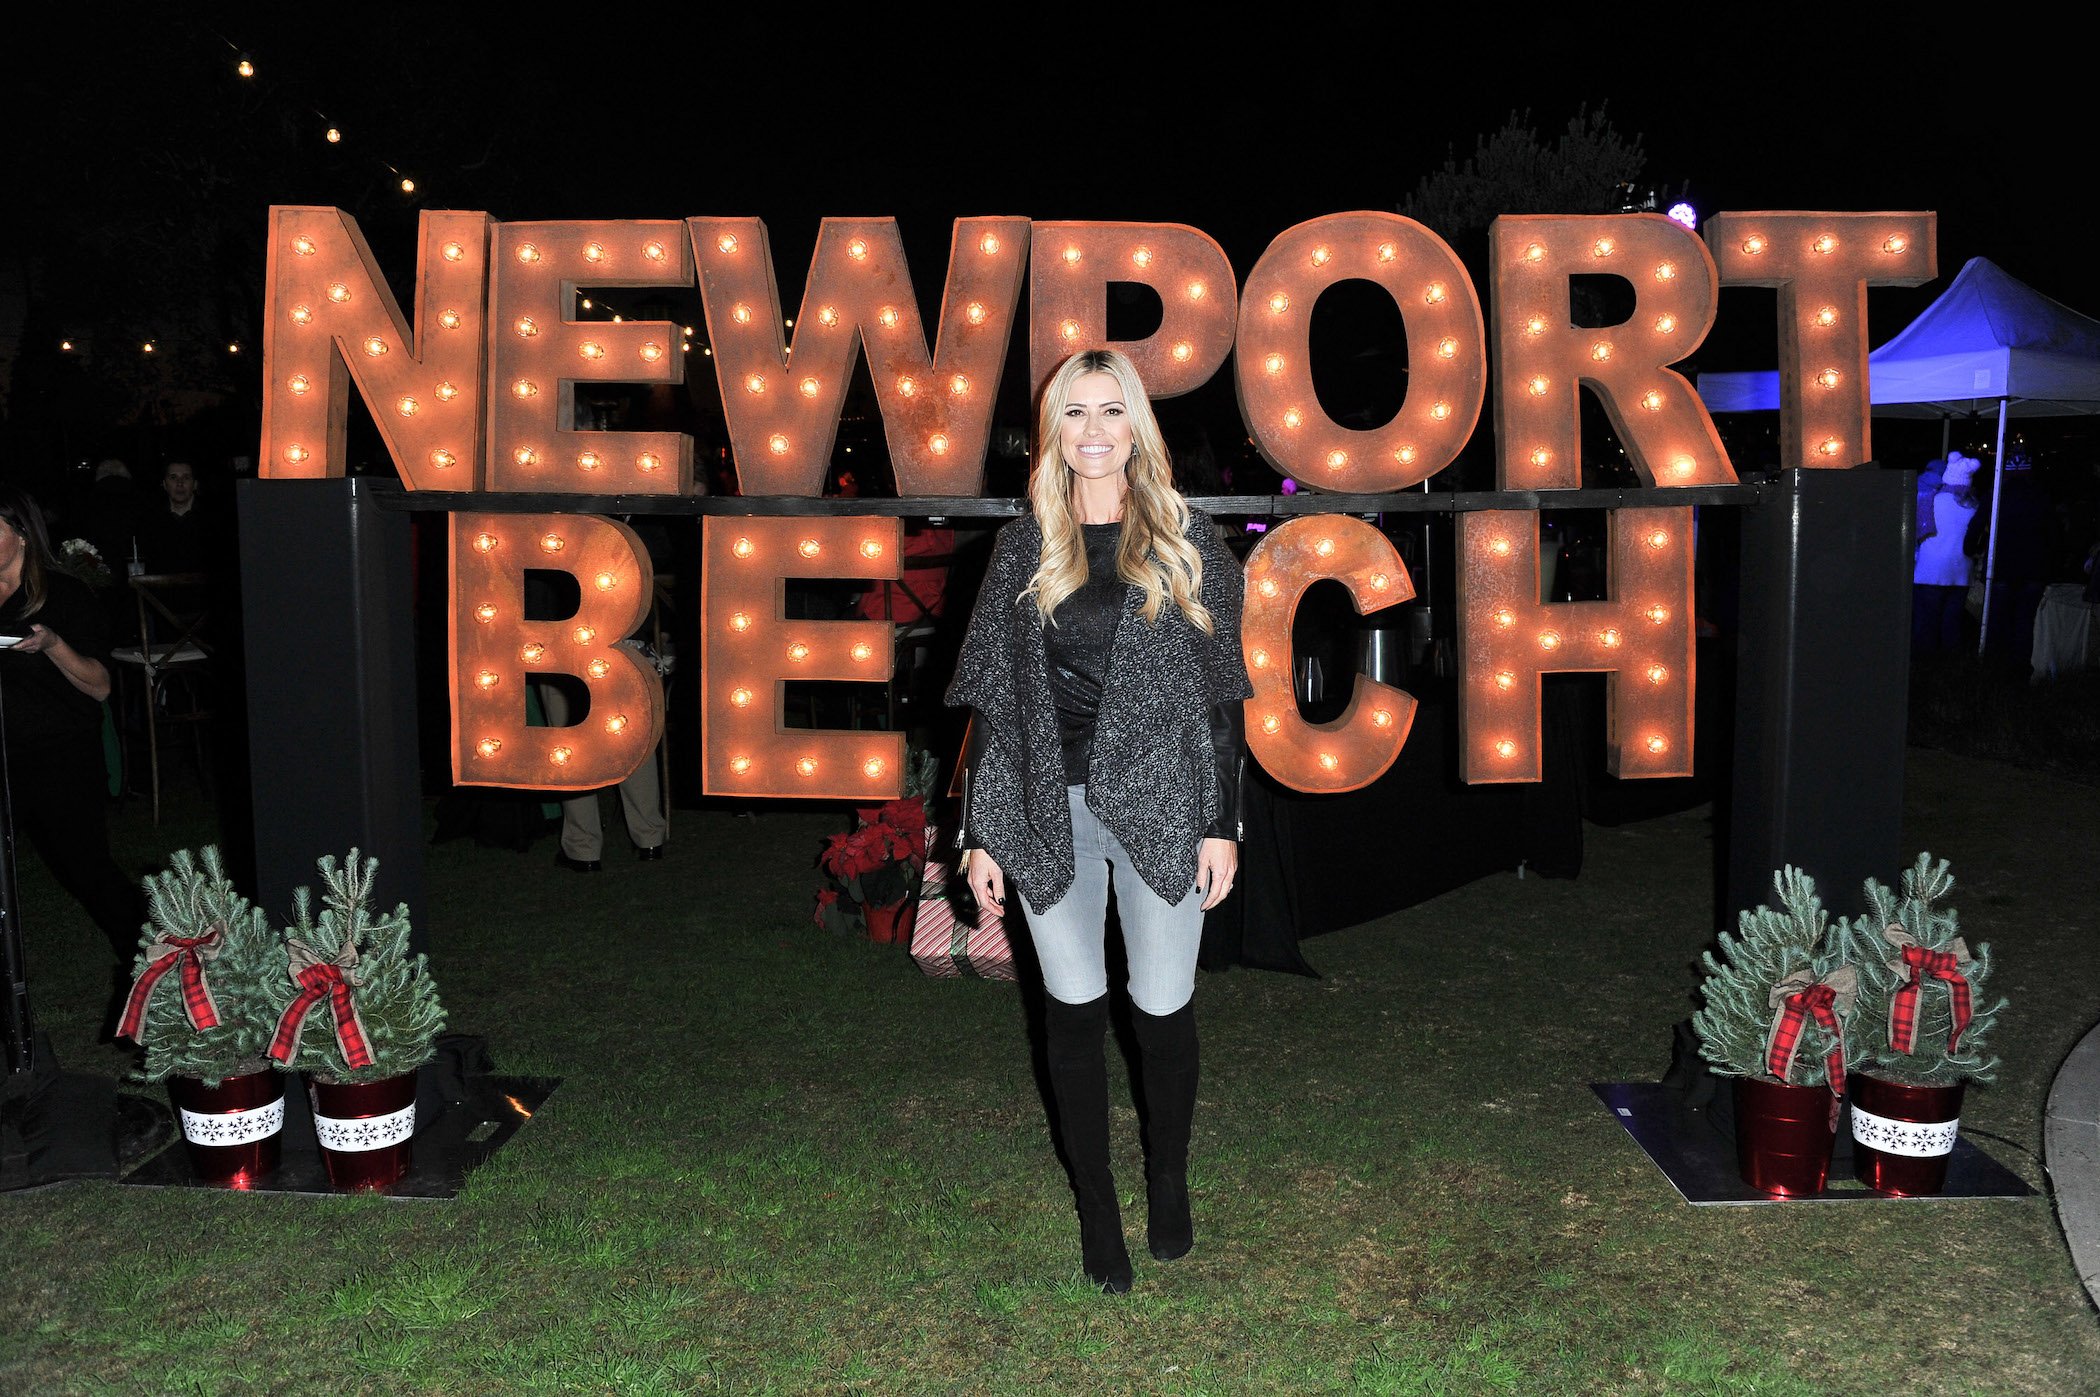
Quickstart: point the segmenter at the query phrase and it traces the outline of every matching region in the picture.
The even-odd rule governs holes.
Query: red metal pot
[[[339,1084],[307,1079],[316,1134],[330,1182],[338,1191],[382,1191],[402,1178],[411,1163],[415,1116],[416,1073],[411,1072],[367,1083]]]
[[[1898,1196],[1934,1195],[1943,1192],[1948,1165],[1957,1134],[1966,1081],[1942,1087],[1904,1086],[1859,1072],[1851,1076],[1852,1129],[1856,1175],[1859,1181],[1880,1192]]]
[[[1792,1086],[1750,1077],[1737,1077],[1734,1088],[1736,1136],[1739,1168],[1743,1180],[1761,1191],[1784,1196],[1810,1195],[1824,1191],[1835,1134],[1837,1097],[1825,1086]]]
[[[213,1087],[194,1077],[177,1076],[167,1079],[171,1097],[177,1107],[192,1168],[199,1180],[247,1189],[277,1168],[281,1158],[281,1130],[284,1113],[284,1079],[275,1069],[232,1076]]]

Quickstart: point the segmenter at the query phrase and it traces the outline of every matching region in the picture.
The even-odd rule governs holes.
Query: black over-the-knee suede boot
[[[1125,1243],[1109,1153],[1109,1117],[1104,1044],[1108,1017],[1107,995],[1084,1005],[1071,1005],[1046,996],[1047,1064],[1060,1133],[1068,1159],[1081,1228],[1083,1266],[1089,1279],[1111,1294],[1129,1291],[1133,1270]]]
[[[1192,1000],[1168,1015],[1155,1016],[1133,1009],[1133,1019],[1141,1055],[1141,1072],[1146,1102],[1145,1140],[1147,1164],[1148,1246],[1153,1257],[1166,1262],[1184,1256],[1192,1248],[1193,1236],[1187,1178],[1187,1160],[1198,1081],[1198,1041]]]

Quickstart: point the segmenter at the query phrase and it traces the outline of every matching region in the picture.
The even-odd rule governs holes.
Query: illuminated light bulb
[[[299,374],[293,376],[288,382],[288,388],[295,394],[304,395],[311,390],[311,380],[305,375]]]
[[[1067,319],[1061,322],[1059,329],[1060,337],[1067,341],[1075,340],[1081,335],[1081,327],[1076,320]]]
[[[438,317],[439,324],[444,328],[450,330],[459,328],[462,322],[462,316],[455,310],[448,309],[441,312]]]
[[[1604,258],[1611,256],[1615,250],[1615,241],[1607,236],[1596,240],[1593,244],[1591,250],[1593,257]]]
[[[1348,457],[1347,452],[1339,449],[1329,452],[1326,458],[1326,463],[1330,469],[1344,469],[1348,463]]]
[[[785,435],[776,433],[769,437],[768,442],[769,449],[776,455],[783,455],[788,452],[790,444],[788,439]]]
[[[1269,662],[1268,652],[1264,649],[1258,649],[1253,652],[1251,657],[1253,665],[1257,668],[1266,668]]]
[[[1460,344],[1454,337],[1445,337],[1438,342],[1437,352],[1440,357],[1447,359],[1455,358]]]
[[[1644,409],[1652,412],[1661,410],[1665,404],[1665,399],[1659,391],[1651,389],[1642,396],[1640,403]]]
[[[855,661],[864,662],[871,658],[874,653],[872,647],[865,643],[857,643],[851,647],[850,654]]]
[[[1818,309],[1814,317],[1814,321],[1818,326],[1826,328],[1832,326],[1837,322],[1838,314],[1835,307],[1826,305]]]
[[[1651,623],[1659,625],[1668,621],[1671,613],[1667,607],[1659,603],[1648,608],[1643,614]]]
[[[1680,456],[1672,462],[1672,472],[1680,476],[1689,476],[1696,472],[1696,462],[1690,456]]]
[[[514,382],[512,389],[514,396],[523,399],[535,396],[538,391],[537,386],[529,380],[520,379]]]
[[[962,374],[952,375],[949,386],[952,394],[958,396],[966,396],[970,389],[970,383],[968,377]],[[1182,346],[1176,345],[1177,357],[1181,357],[1180,352]]]
[[[749,559],[756,549],[748,537],[739,537],[731,548],[735,557]]]
[[[503,745],[499,738],[485,738],[476,743],[476,751],[479,756],[486,759],[495,757]]]
[[[291,245],[296,254],[310,256],[315,254],[317,247],[311,238],[301,234],[293,239]]]
[[[1668,676],[1668,669],[1659,662],[1648,666],[1645,672],[1651,683],[1658,684],[1665,682]]]
[[[442,448],[433,450],[430,457],[432,464],[441,469],[450,469],[456,462],[456,458],[453,452]]]
[[[1525,321],[1525,333],[1535,337],[1544,334],[1548,328],[1548,323],[1545,317],[1541,315],[1533,315]]]
[[[573,749],[567,745],[554,747],[549,755],[552,762],[557,765],[566,765],[573,756]]]
[[[1828,255],[1832,253],[1837,249],[1838,243],[1835,237],[1827,233],[1817,237],[1810,245],[1817,254]]]
[[[1599,633],[1598,640],[1607,648],[1616,648],[1621,644],[1623,637],[1621,632],[1615,628],[1607,628]]]
[[[946,453],[950,445],[950,440],[946,435],[938,433],[929,438],[929,447],[934,454],[941,455]]]
[[[500,677],[495,671],[485,669],[478,672],[476,676],[476,685],[484,690],[493,689],[500,681]]]
[[[412,396],[404,396],[397,401],[397,411],[404,417],[413,416],[419,408],[419,401]]]
[[[399,181],[399,186],[402,193],[407,194],[411,194],[415,192],[416,186],[415,182],[412,178],[404,177]]]
[[[536,246],[530,243],[520,244],[515,255],[521,263],[531,264],[541,261],[541,255]]]
[[[587,311],[593,309],[594,304],[591,298],[585,297],[580,300],[580,305],[582,309]]]
[[[749,305],[738,303],[732,307],[731,317],[736,324],[747,325],[753,321],[753,314]]]
[[[1825,369],[1816,376],[1816,382],[1825,389],[1833,389],[1838,386],[1842,377],[1836,369]]]
[[[588,361],[602,360],[607,352],[601,343],[595,341],[585,341],[579,347],[579,354]]]
[[[239,76],[246,78],[254,77],[255,68],[251,60],[244,56],[238,61],[236,70]]]
[[[896,390],[900,396],[909,398],[916,394],[916,380],[908,375],[898,378],[896,385]]]
[[[1189,283],[1186,289],[1186,296],[1193,301],[1201,301],[1207,294],[1207,285],[1201,281],[1195,281]]]
[[[1323,537],[1316,542],[1314,550],[1317,555],[1323,558],[1329,557],[1334,553],[1335,545],[1332,539]]]
[[[827,305],[819,308],[818,319],[821,325],[827,328],[836,327],[839,322],[839,314],[835,307]],[[749,314],[748,307],[741,307],[737,308],[743,313],[739,318],[739,323],[748,323]]]
[[[1282,419],[1284,424],[1287,428],[1296,429],[1302,424],[1303,416],[1298,408],[1286,409]]]
[[[579,625],[573,630],[572,635],[577,644],[589,644],[594,638],[596,633],[594,628],[588,625]]]
[[[879,323],[885,328],[894,328],[898,325],[900,318],[899,313],[895,307],[886,305],[879,310],[877,318]]]
[[[1657,265],[1654,275],[1658,281],[1668,281],[1674,279],[1678,273],[1674,263],[1666,261]]]
[[[653,363],[662,359],[666,351],[662,345],[654,341],[648,341],[641,345],[638,352],[643,361]]]
[[[346,303],[352,299],[352,294],[346,284],[338,282],[329,284],[326,294],[330,301],[339,304]]]
[[[498,545],[498,540],[492,533],[482,532],[475,537],[474,546],[477,551],[486,554],[494,550]]]
[[[538,642],[529,642],[521,648],[521,659],[527,663],[538,663],[544,658],[546,651],[545,646]]]
[[[1491,614],[1493,620],[1498,627],[1506,629],[1513,626],[1517,619],[1514,611],[1507,607],[1498,608]]]
[[[334,126],[328,126],[324,133],[325,140],[331,144],[339,144],[342,139],[342,134],[339,128]]]
[[[660,458],[656,453],[644,451],[638,455],[636,461],[637,467],[644,472],[653,472],[659,469],[662,463]]]
[[[310,453],[303,445],[293,444],[286,449],[285,458],[288,462],[295,465],[303,462],[308,459]]]
[[[747,707],[753,702],[753,693],[749,688],[739,687],[732,690],[729,696],[731,704],[738,707]]]
[[[729,624],[732,631],[738,633],[746,633],[752,625],[752,619],[749,613],[740,611],[732,614],[729,620]]]
[[[796,547],[801,556],[807,559],[814,559],[819,555],[821,548],[820,541],[812,537],[801,539]]]
[[[1517,751],[1516,743],[1504,738],[1496,743],[1494,749],[1499,756],[1505,759],[1513,758]]]
[[[602,658],[591,660],[586,667],[587,676],[596,679],[603,679],[609,674],[611,667],[610,662]]]
[[[1185,340],[1175,342],[1171,351],[1173,358],[1178,362],[1186,363],[1193,357],[1193,346]]]
[[[1444,284],[1440,282],[1432,282],[1425,289],[1423,293],[1424,303],[1433,305],[1442,303],[1446,299],[1448,292]]]
[[[606,250],[602,244],[594,241],[586,244],[583,250],[583,254],[586,260],[594,264],[603,262],[607,255]]]
[[[1395,458],[1403,465],[1411,464],[1417,459],[1418,451],[1413,445],[1403,445],[1395,450]]]
[[[459,391],[453,383],[446,381],[438,384],[435,389],[436,396],[442,401],[449,402],[454,400],[458,397]]]
[[[380,357],[388,352],[388,346],[383,338],[376,336],[371,336],[364,340],[362,348],[369,357]]]
[[[1377,572],[1370,575],[1369,584],[1373,590],[1381,592],[1388,589],[1390,585],[1390,579],[1387,573]]]
[[[1396,260],[1398,253],[1397,246],[1391,242],[1384,242],[1378,245],[1376,252],[1377,260],[1382,263],[1390,263]]]
[[[1258,583],[1257,588],[1263,597],[1272,599],[1279,595],[1280,589],[1278,585],[1273,579],[1265,578]]]
[[[611,317],[612,323],[616,324],[623,323],[623,315],[615,314]]]
[[[1265,371],[1272,375],[1282,373],[1286,362],[1284,356],[1279,353],[1269,353],[1263,360]]]
[[[1528,382],[1527,386],[1530,393],[1535,396],[1543,396],[1549,391],[1550,382],[1544,375],[1535,375]]]
[[[1534,242],[1527,245],[1523,253],[1523,260],[1532,264],[1542,263],[1546,256],[1546,250],[1540,243]]]
[[[1082,259],[1082,250],[1076,246],[1066,246],[1061,255],[1063,262],[1068,266],[1078,266]]]
[[[662,243],[652,240],[643,246],[642,253],[645,258],[652,261],[663,261],[666,257],[666,249]]]
[[[818,763],[814,758],[805,756],[796,762],[796,771],[805,778],[812,777],[818,769]]]
[[[1608,342],[1600,341],[1594,344],[1591,351],[1591,359],[1601,362],[1610,359],[1612,352],[1611,346]]]
[[[537,453],[532,447],[519,447],[513,452],[513,457],[516,464],[522,467],[528,467],[534,465],[537,460]]]
[[[850,240],[847,245],[847,251],[850,257],[859,260],[866,258],[868,246],[865,240],[856,237]]]
[[[61,341],[60,348],[62,352],[71,352],[74,348],[74,342],[69,339]]]
[[[1513,551],[1513,545],[1510,539],[1504,536],[1495,536],[1488,542],[1488,552],[1497,557],[1509,557]]]
[[[497,607],[489,603],[484,603],[477,607],[475,613],[477,620],[485,624],[493,623],[499,614]]]
[[[1149,248],[1141,246],[1132,251],[1131,262],[1140,269],[1149,268],[1153,260],[1153,253]]]
[[[1548,630],[1540,633],[1537,639],[1540,648],[1549,652],[1558,649],[1562,642],[1562,638],[1557,631]]]
[[[617,583],[616,575],[611,572],[599,572],[594,579],[595,586],[602,591],[608,591],[614,588]]]
[[[309,306],[302,304],[292,307],[289,313],[292,320],[297,324],[304,325],[311,322],[313,313]]]
[[[586,449],[577,455],[577,465],[582,469],[588,471],[596,470],[601,464],[601,458],[596,451]]]
[[[786,653],[789,659],[796,662],[803,662],[809,657],[810,648],[806,643],[796,642],[789,646]]]
[[[761,374],[753,374],[746,377],[745,384],[747,392],[754,394],[764,394],[766,387],[766,380]]]
[[[1264,715],[1261,721],[1261,727],[1265,733],[1274,734],[1280,730],[1280,720],[1275,714]]]
[[[1331,259],[1331,251],[1326,245],[1314,248],[1310,258],[1311,264],[1315,267],[1324,267]]]
[[[1895,234],[1886,239],[1882,245],[1882,250],[1887,253],[1897,254],[1906,250],[1908,246],[1908,239],[1900,234]]]
[[[1430,406],[1429,413],[1432,419],[1439,421],[1447,420],[1451,414],[1452,410],[1449,402],[1439,401]]]
[[[731,759],[730,766],[733,772],[739,775],[747,774],[752,764],[749,756],[739,755]]]
[[[1290,303],[1289,297],[1284,293],[1279,291],[1270,296],[1267,303],[1272,313],[1281,314],[1288,310]]]
[[[1372,719],[1374,726],[1381,728],[1389,728],[1393,722],[1393,716],[1390,710],[1383,708],[1379,708],[1373,712]]]
[[[1744,240],[1741,246],[1744,253],[1751,255],[1760,255],[1767,248],[1767,240],[1761,235],[1752,235]]]
[[[1658,316],[1655,322],[1655,329],[1658,333],[1665,334],[1673,333],[1677,325],[1677,319],[1674,315],[1666,313]]]
[[[1645,541],[1652,548],[1661,549],[1668,545],[1670,537],[1666,530],[1658,528],[1647,535]]]
[[[1318,757],[1319,763],[1323,769],[1329,772],[1335,771],[1339,765],[1339,758],[1331,752],[1321,752]]]
[[[821,390],[820,381],[812,375],[801,380],[798,386],[799,390],[803,396],[811,398],[817,397]]]
[[[625,715],[616,714],[606,720],[605,729],[608,734],[617,735],[623,733],[628,725],[628,720]]]
[[[1504,670],[1496,673],[1494,677],[1494,682],[1497,688],[1504,691],[1513,690],[1517,682],[1517,675],[1511,671]]]
[[[1833,436],[1821,442],[1817,449],[1819,453],[1827,457],[1836,457],[1842,449],[1841,441]]]
[[[1538,447],[1531,452],[1529,457],[1531,464],[1535,467],[1543,468],[1549,464],[1552,458],[1552,454],[1546,447]]]
[[[984,324],[988,316],[987,308],[980,302],[972,301],[965,307],[965,316],[967,323],[976,326]]]
[[[1648,736],[1645,745],[1652,754],[1661,754],[1668,748],[1667,740],[1659,734]]]
[[[541,538],[541,545],[543,550],[551,554],[561,552],[565,547],[565,542],[561,536],[550,532]]]

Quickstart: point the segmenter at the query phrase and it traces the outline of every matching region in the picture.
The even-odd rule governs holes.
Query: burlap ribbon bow
[[[307,1014],[325,998],[333,1011],[336,1038],[349,1068],[356,1070],[370,1066],[373,1059],[352,990],[360,981],[355,944],[346,941],[333,958],[327,958],[297,938],[288,938],[291,978],[300,991],[281,1016],[269,1049],[269,1057],[281,1063],[290,1062]]]
[[[1854,967],[1844,964],[1818,980],[1809,968],[1799,969],[1782,978],[1771,988],[1768,1003],[1777,1011],[1767,1040],[1765,1063],[1767,1071],[1782,1083],[1787,1083],[1805,1024],[1811,1018],[1832,1035],[1834,1042],[1825,1059],[1830,1088],[1834,1094],[1843,1094],[1845,1079],[1842,1019],[1850,1014],[1858,993],[1858,974]]]
[[[1945,950],[1935,951],[1921,947],[1899,922],[1886,925],[1882,935],[1899,953],[1886,963],[1888,969],[1906,979],[1890,1001],[1889,1044],[1894,1051],[1910,1054],[1916,1045],[1918,1007],[1926,979],[1937,979],[1947,984],[1951,1003],[1951,1027],[1947,1047],[1953,1053],[1972,1016],[1971,989],[1962,968],[1973,961],[1962,938],[1955,938]]]
[[[204,973],[204,962],[215,959],[222,947],[226,924],[215,921],[198,937],[179,937],[164,933],[146,949],[147,965],[131,987],[116,1035],[141,1044],[145,1009],[157,984],[171,969],[177,972],[185,1012],[192,1026],[199,1030],[217,1027],[220,1021],[215,1001]]]

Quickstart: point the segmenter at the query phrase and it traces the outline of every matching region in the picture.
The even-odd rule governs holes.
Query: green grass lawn
[[[1588,865],[1574,883],[1496,876],[1426,906],[1311,943],[1322,981],[1241,971],[1198,981],[1206,1060],[1194,1152],[1197,1251],[1166,1267],[1142,1253],[1141,1151],[1118,1064],[1118,1165],[1140,1267],[1130,1296],[1094,1295],[1079,1277],[1076,1227],[1029,1067],[1021,1000],[1011,985],[925,980],[901,952],[826,938],[809,921],[819,814],[679,812],[667,859],[584,879],[553,868],[549,840],[527,857],[454,843],[429,850],[434,966],[457,1029],[486,1035],[501,1070],[567,1079],[536,1118],[451,1203],[281,1197],[87,1184],[0,1197],[0,1392],[1337,1391],[1379,1393],[2068,1393],[2100,1390],[2100,1325],[2076,1279],[2048,1200],[1690,1209],[1588,1092],[1589,1081],[1658,1078],[1673,1023],[1690,1012],[1695,953],[1709,940],[1709,825],[1703,811],[1590,834]],[[1908,843],[1953,858],[1965,931],[1994,944],[2007,1013],[1999,1084],[1969,1094],[1964,1125],[2038,1189],[2042,1102],[2055,1066],[2100,1013],[2100,939],[2093,935],[2100,789],[1942,753],[1912,751]],[[40,1013],[68,1067],[122,1071],[127,1057],[97,1040],[112,970],[94,930],[25,855],[22,878]],[[195,799],[155,832],[136,802],[119,817],[120,860],[142,868],[172,846],[210,838],[209,812]],[[1404,828],[1364,866],[1406,857]]]

